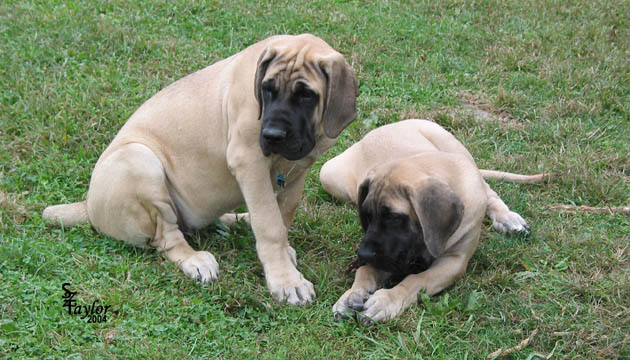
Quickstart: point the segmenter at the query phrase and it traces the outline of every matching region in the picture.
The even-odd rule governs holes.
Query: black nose
[[[376,257],[376,253],[372,248],[361,246],[358,251],[358,258],[364,261],[368,261],[373,259]]]
[[[262,130],[262,135],[264,139],[270,142],[279,142],[283,141],[286,137],[286,131],[280,128],[274,127],[267,127]]]

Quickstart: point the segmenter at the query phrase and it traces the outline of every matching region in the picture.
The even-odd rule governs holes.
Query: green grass
[[[567,214],[547,209],[551,203],[606,207],[630,205],[630,11],[629,1],[420,1],[416,2],[300,1],[264,3],[253,1],[89,1],[9,1],[0,4],[0,302],[0,358],[251,358],[278,359],[484,358],[496,349],[513,347],[538,329],[530,345],[512,355],[516,358],[630,358],[630,217],[623,214]],[[94,163],[129,115],[145,100],[171,82],[272,34],[314,32],[344,54],[355,70],[361,88],[357,120],[309,173],[303,202],[289,237],[299,256],[299,269],[314,283],[319,298],[304,309],[273,303],[254,252],[253,234],[245,225],[226,232],[211,228],[190,237],[195,248],[212,250],[220,262],[221,279],[205,288],[188,279],[154,251],[141,251],[94,232],[88,225],[63,230],[46,226],[40,215],[46,205],[83,200]],[[320,166],[376,126],[411,117],[431,118],[450,129],[469,149],[481,167],[527,173],[553,171],[562,175],[549,183],[530,185],[491,183],[507,204],[527,219],[533,229],[529,237],[504,237],[485,223],[480,246],[470,262],[466,276],[440,296],[424,299],[397,319],[375,327],[332,321],[331,306],[350,285],[353,276],[344,273],[362,233],[354,209],[330,198],[316,180]],[[99,300],[117,311],[106,323],[91,324],[62,312],[62,283],[71,281],[81,304]],[[466,105],[488,112],[495,120],[482,120],[461,109]]]

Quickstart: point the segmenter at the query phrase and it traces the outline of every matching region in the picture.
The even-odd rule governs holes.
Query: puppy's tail
[[[87,204],[85,200],[85,201],[68,204],[49,206],[43,212],[42,217],[52,223],[61,226],[70,227],[82,223],[88,223],[89,221],[87,210]]]
[[[506,172],[491,170],[480,170],[481,175],[485,179],[494,179],[506,181],[510,182],[525,183],[534,183],[546,181],[552,178],[555,175],[551,173],[543,173],[532,175],[525,175]]]

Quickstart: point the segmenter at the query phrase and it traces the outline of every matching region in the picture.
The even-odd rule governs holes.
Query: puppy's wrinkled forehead
[[[326,55],[334,56],[335,51],[326,44],[320,41],[284,41],[280,42],[275,42],[271,45],[275,51],[275,55],[264,77],[263,82],[273,78],[279,90],[291,90],[284,87],[290,86],[293,87],[301,80],[315,90],[323,91],[326,87],[324,82],[326,77],[322,70],[320,62],[326,59]]]
[[[392,213],[411,214],[413,213],[413,209],[409,202],[408,191],[409,193],[408,187],[404,184],[388,182],[387,179],[381,179],[381,181],[377,181],[371,184],[367,197],[365,198],[364,205],[368,211],[376,214],[384,211]]]

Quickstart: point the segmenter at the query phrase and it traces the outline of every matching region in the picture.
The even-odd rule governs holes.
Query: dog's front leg
[[[297,178],[286,186],[277,196],[277,202],[282,215],[283,222],[288,229],[292,224],[295,212],[300,203],[304,187],[304,184],[308,170],[304,170]]]
[[[277,202],[282,216],[283,222],[288,231],[291,226],[295,212],[300,203],[304,187],[304,184],[308,170],[304,170],[298,177],[298,178],[289,184],[277,195]],[[297,258],[296,251],[288,244],[287,250],[290,258],[295,267],[297,265]]]
[[[288,229],[283,219],[283,215],[277,202],[269,176],[269,166],[267,160],[253,154],[250,156],[228,156],[228,163],[239,185],[249,211],[250,221],[256,240],[256,251],[263,267],[268,287],[274,299],[298,305],[308,304],[316,297],[312,283],[305,279],[295,266],[295,253],[288,243]]]

